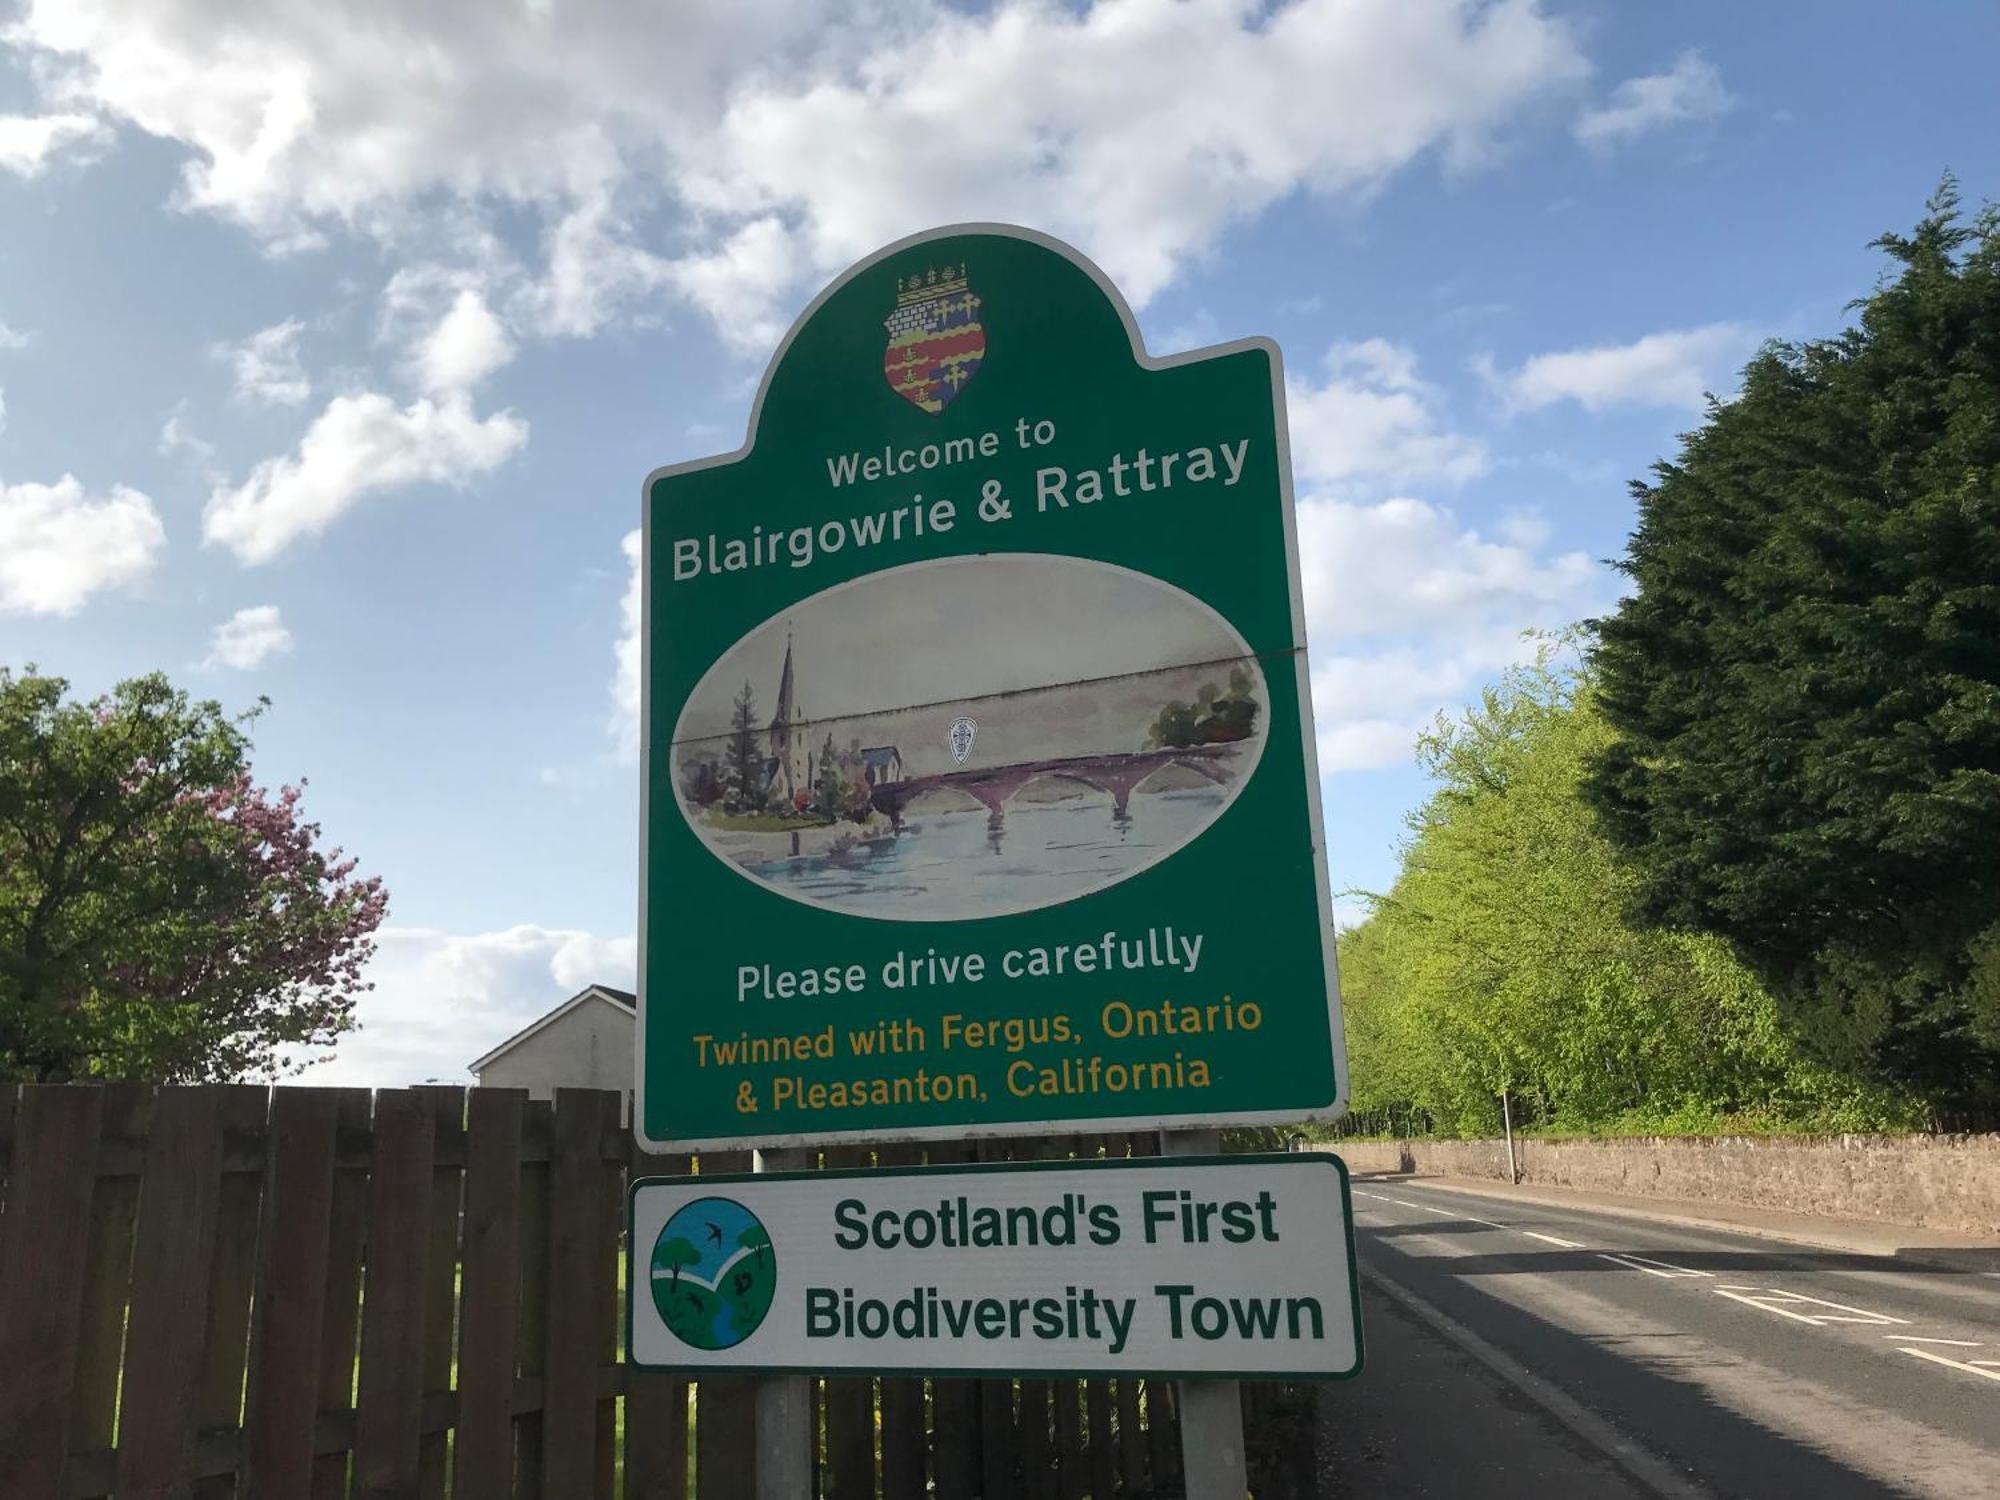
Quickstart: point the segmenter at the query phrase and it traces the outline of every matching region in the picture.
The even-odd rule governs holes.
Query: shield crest
[[[962,716],[954,719],[949,728],[949,746],[955,763],[962,765],[971,753],[977,730],[976,720]]]
[[[898,279],[897,304],[885,323],[888,339],[884,357],[884,374],[895,393],[927,412],[939,413],[960,394],[980,365],[986,349],[985,333],[979,318],[981,299],[970,289],[963,263]]]

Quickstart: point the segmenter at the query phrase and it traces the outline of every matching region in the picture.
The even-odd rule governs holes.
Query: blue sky
[[[642,477],[656,465],[736,446],[762,365],[789,318],[844,265],[902,233],[967,218],[1022,221],[1076,243],[1125,287],[1155,352],[1263,332],[1286,350],[1334,886],[1383,889],[1405,814],[1424,794],[1411,737],[1522,653],[1519,636],[1603,609],[1633,512],[1627,491],[1763,338],[1831,333],[1882,269],[1869,239],[1909,225],[1947,167],[1975,202],[1997,189],[1999,12],[1986,3],[1540,4],[1407,0],[957,5],[781,0],[645,8],[539,0],[508,4],[49,0],[0,15],[0,663],[34,662],[89,692],[155,667],[231,705],[274,700],[255,737],[263,780],[310,779],[308,810],[392,889],[392,913],[359,1033],[322,1077],[375,1084],[444,1076],[586,981],[629,982],[637,889],[630,535]]]

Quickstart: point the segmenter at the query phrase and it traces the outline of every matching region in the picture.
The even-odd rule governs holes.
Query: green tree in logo
[[[671,1268],[670,1284],[677,1288],[682,1268],[698,1264],[701,1256],[692,1243],[685,1238],[676,1236],[662,1244],[655,1253],[655,1266],[665,1264]]]

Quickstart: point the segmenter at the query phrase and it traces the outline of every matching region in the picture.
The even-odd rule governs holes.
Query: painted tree
[[[699,1264],[701,1257],[695,1246],[684,1237],[675,1236],[662,1245],[656,1253],[654,1264],[656,1270],[663,1264],[670,1268],[670,1285],[677,1286],[680,1273],[683,1268]]]
[[[839,755],[829,732],[820,753],[817,779],[814,798],[814,812],[830,821],[837,821],[845,812],[848,799],[847,783]]]
[[[130,680],[90,703],[70,701],[63,679],[0,669],[0,1075],[35,1081],[105,1078],[201,1081],[292,1071],[348,1028],[388,897],[378,878],[358,878],[354,860],[320,846],[320,828],[302,817],[300,786],[266,790],[250,777],[248,729],[258,710],[230,718],[215,702],[193,702],[158,674]]]
[[[1612,839],[1635,858],[1635,914],[1655,927],[1720,935],[1774,991],[1804,1037],[1833,1061],[1907,1083],[1973,1118],[2000,1115],[2000,610],[2000,211],[1965,222],[1949,181],[1911,235],[1882,238],[1894,274],[1858,305],[1857,325],[1834,339],[1770,346],[1748,366],[1739,398],[1717,404],[1650,484],[1635,484],[1640,519],[1622,566],[1635,588],[1601,629],[1596,654],[1604,713],[1616,735],[1595,764],[1588,790]]]
[[[732,811],[753,811],[762,808],[764,797],[763,757],[757,742],[756,706],[751,685],[747,679],[732,705],[731,731],[723,771],[725,807]]]

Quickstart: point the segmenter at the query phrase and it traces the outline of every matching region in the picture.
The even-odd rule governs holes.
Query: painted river
[[[916,920],[964,919],[1030,908],[1079,897],[1114,883],[1187,842],[1215,818],[1230,796],[1226,788],[1212,787],[1133,794],[1127,818],[1118,819],[1110,797],[1080,797],[1053,803],[1015,801],[995,827],[984,808],[911,812],[900,835],[861,840],[842,852],[765,861],[749,869],[785,894],[861,915]]]

